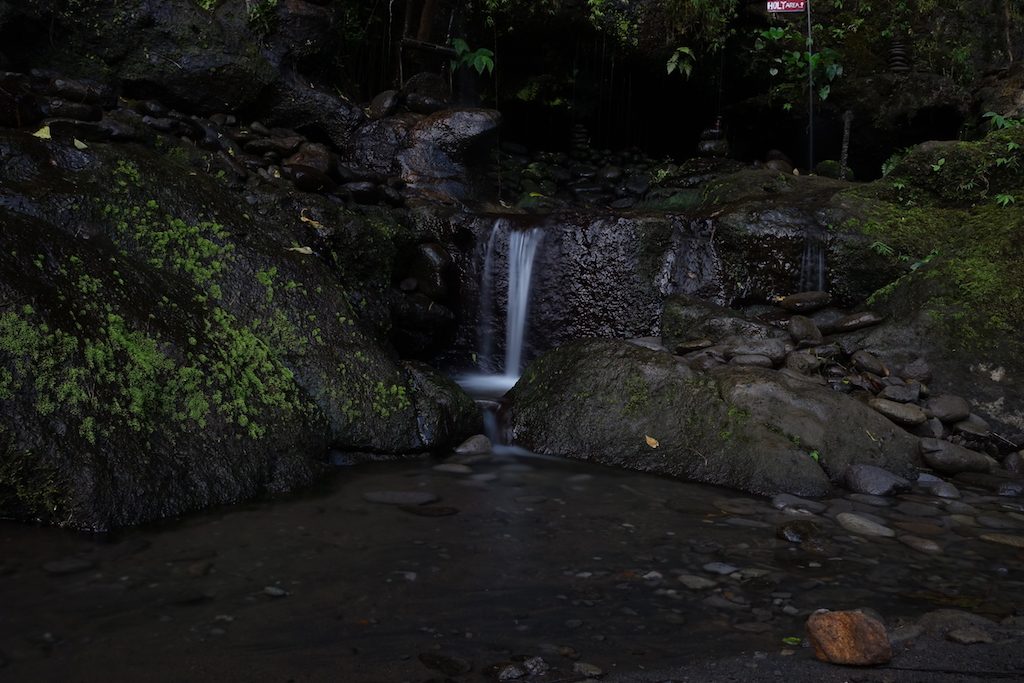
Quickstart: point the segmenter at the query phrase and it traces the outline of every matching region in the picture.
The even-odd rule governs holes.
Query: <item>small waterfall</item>
[[[824,240],[822,235],[807,233],[805,240],[804,249],[801,262],[801,268],[799,286],[799,291],[826,291],[827,283],[827,270]]]
[[[506,322],[506,348],[504,370],[506,376],[514,375],[518,378],[521,369],[523,350],[525,340],[532,274],[534,261],[543,233],[539,228],[533,228],[527,231],[513,231],[509,237],[508,264],[508,300]]]
[[[539,227],[521,231],[512,229],[507,219],[498,219],[492,228],[484,255],[484,263],[481,275],[480,298],[478,366],[484,373],[464,375],[456,379],[472,395],[501,396],[517,382],[522,368],[528,322],[529,305],[534,262],[544,233]],[[486,374],[496,367],[494,333],[497,302],[495,291],[497,263],[501,238],[507,235],[507,248],[506,252],[508,272],[505,329],[505,357],[498,373]]]

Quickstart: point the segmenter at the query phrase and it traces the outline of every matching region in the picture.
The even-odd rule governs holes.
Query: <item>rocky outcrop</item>
[[[452,384],[427,368],[402,364],[383,341],[387,323],[386,293],[401,224],[384,214],[359,216],[321,197],[266,186],[243,195],[227,187],[226,180],[189,171],[187,156],[136,145],[49,139],[24,132],[0,132],[0,384],[0,513],[99,531],[302,485],[315,475],[329,448],[379,453],[418,453],[440,448],[479,429],[474,405]]]

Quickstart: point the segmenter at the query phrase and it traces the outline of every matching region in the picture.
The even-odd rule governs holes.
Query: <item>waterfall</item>
[[[827,284],[827,270],[824,241],[821,235],[813,234],[806,234],[804,249],[801,264],[799,291],[825,291]]]
[[[517,379],[521,370],[523,349],[526,333],[530,288],[534,261],[543,233],[539,228],[533,228],[527,231],[514,231],[510,233],[508,255],[508,297],[506,323],[506,346],[504,370],[506,376],[514,375]]]
[[[471,394],[495,396],[503,394],[518,381],[522,366],[525,346],[534,261],[543,238],[543,231],[539,228],[524,230],[512,230],[507,219],[497,219],[493,225],[484,254],[484,262],[481,274],[479,328],[479,346],[478,364],[483,373],[463,375],[456,379]],[[505,356],[499,372],[488,374],[497,364],[494,358],[494,333],[497,304],[495,290],[498,253],[502,238],[507,236],[507,295],[505,325]]]

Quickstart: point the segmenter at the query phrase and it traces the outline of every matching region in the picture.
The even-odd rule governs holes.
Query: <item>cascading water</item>
[[[824,240],[821,235],[809,233],[805,237],[804,251],[801,262],[801,269],[799,287],[799,291],[825,291],[827,284],[827,271]]]
[[[485,253],[481,284],[479,328],[480,344],[478,363],[485,372],[495,367],[494,350],[495,342],[494,335],[496,302],[495,291],[495,271],[501,237],[507,235],[507,250],[508,284],[505,325],[505,357],[500,370],[491,374],[473,374],[460,376],[457,380],[470,393],[481,396],[500,396],[509,390],[519,379],[525,346],[533,270],[537,252],[543,238],[543,231],[539,228],[524,230],[513,230],[506,219],[498,219],[492,228]]]

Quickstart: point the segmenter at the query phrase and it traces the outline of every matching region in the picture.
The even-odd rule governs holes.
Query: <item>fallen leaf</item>
[[[76,149],[80,150],[84,150],[88,148],[88,147],[85,143],[81,141],[76,138],[73,138],[73,143]]]
[[[50,130],[50,126],[44,126],[32,135],[38,138],[47,140],[52,139]]]
[[[323,224],[316,220],[310,217],[305,214],[306,210],[307,209],[303,209],[300,213],[300,220],[313,226],[314,228],[322,230],[325,229]]]
[[[657,440],[650,436],[645,436],[645,440],[648,446],[654,449],[658,448],[661,444]]]
[[[305,246],[298,247],[291,247],[286,250],[291,251],[304,255],[312,255],[313,251],[311,247]]]

